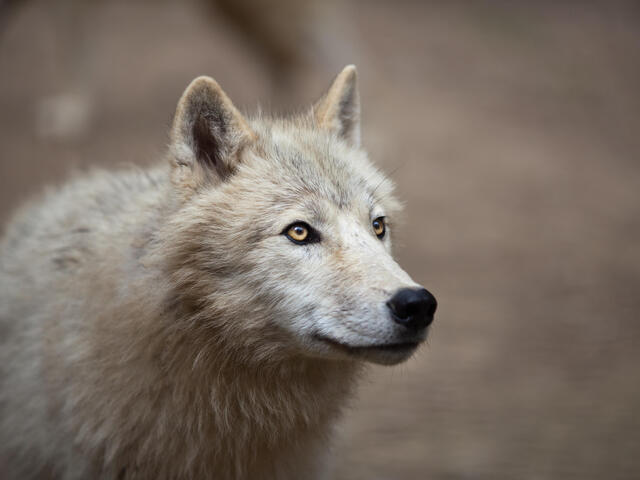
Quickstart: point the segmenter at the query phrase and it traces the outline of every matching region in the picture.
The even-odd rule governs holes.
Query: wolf
[[[333,428],[349,400],[366,361],[390,366],[408,359],[426,338],[437,304],[434,296],[413,280],[392,258],[391,245],[400,204],[394,196],[392,182],[371,164],[360,144],[360,108],[355,66],[345,67],[326,92],[309,110],[283,118],[242,115],[212,77],[196,77],[178,101],[165,162],[148,169],[93,173],[48,193],[17,213],[8,226],[0,247],[0,471],[6,479],[52,478],[61,479],[298,479],[326,478]]]

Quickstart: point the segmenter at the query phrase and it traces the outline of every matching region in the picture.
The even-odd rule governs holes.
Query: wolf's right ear
[[[178,104],[171,131],[171,152],[173,167],[173,177],[175,182],[194,188],[207,181],[215,183],[223,181],[235,171],[241,149],[254,139],[255,135],[242,115],[235,107],[216,81],[209,77],[201,76],[192,81],[183,94]]]

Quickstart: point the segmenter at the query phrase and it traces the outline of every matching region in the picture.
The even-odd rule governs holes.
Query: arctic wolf
[[[358,93],[355,68],[349,65],[338,75],[327,93],[306,112],[290,118],[243,117],[212,78],[198,77],[188,87],[179,102],[171,131],[167,162],[147,171],[100,173],[73,182],[19,212],[9,226],[0,248],[0,468],[3,478],[130,479],[318,478],[324,474],[331,430],[351,392],[363,361],[392,365],[408,359],[425,338],[437,305],[433,295],[415,283],[393,260],[390,251],[398,206],[390,181],[371,165],[360,146]]]

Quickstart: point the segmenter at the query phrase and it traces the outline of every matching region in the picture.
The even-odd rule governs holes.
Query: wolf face
[[[391,182],[370,163],[360,145],[358,96],[355,67],[349,65],[339,74],[326,94],[307,112],[287,119],[243,118],[214,80],[203,76],[193,81],[180,100],[172,130],[172,185],[182,206],[171,227],[172,273],[183,302],[189,300],[199,322],[226,329],[225,338],[236,338],[239,343],[291,353],[329,358],[357,358],[390,365],[407,359],[425,338],[436,308],[435,298],[410,277],[391,257],[391,244],[399,205],[393,195]]]

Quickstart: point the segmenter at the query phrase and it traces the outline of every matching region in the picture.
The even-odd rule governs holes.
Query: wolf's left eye
[[[373,228],[374,232],[379,239],[381,239],[385,236],[386,230],[385,222],[384,217],[377,217],[372,223]]]
[[[282,233],[285,234],[288,239],[297,244],[303,245],[304,244],[319,242],[319,234],[310,226],[304,222],[297,222],[287,226]]]

